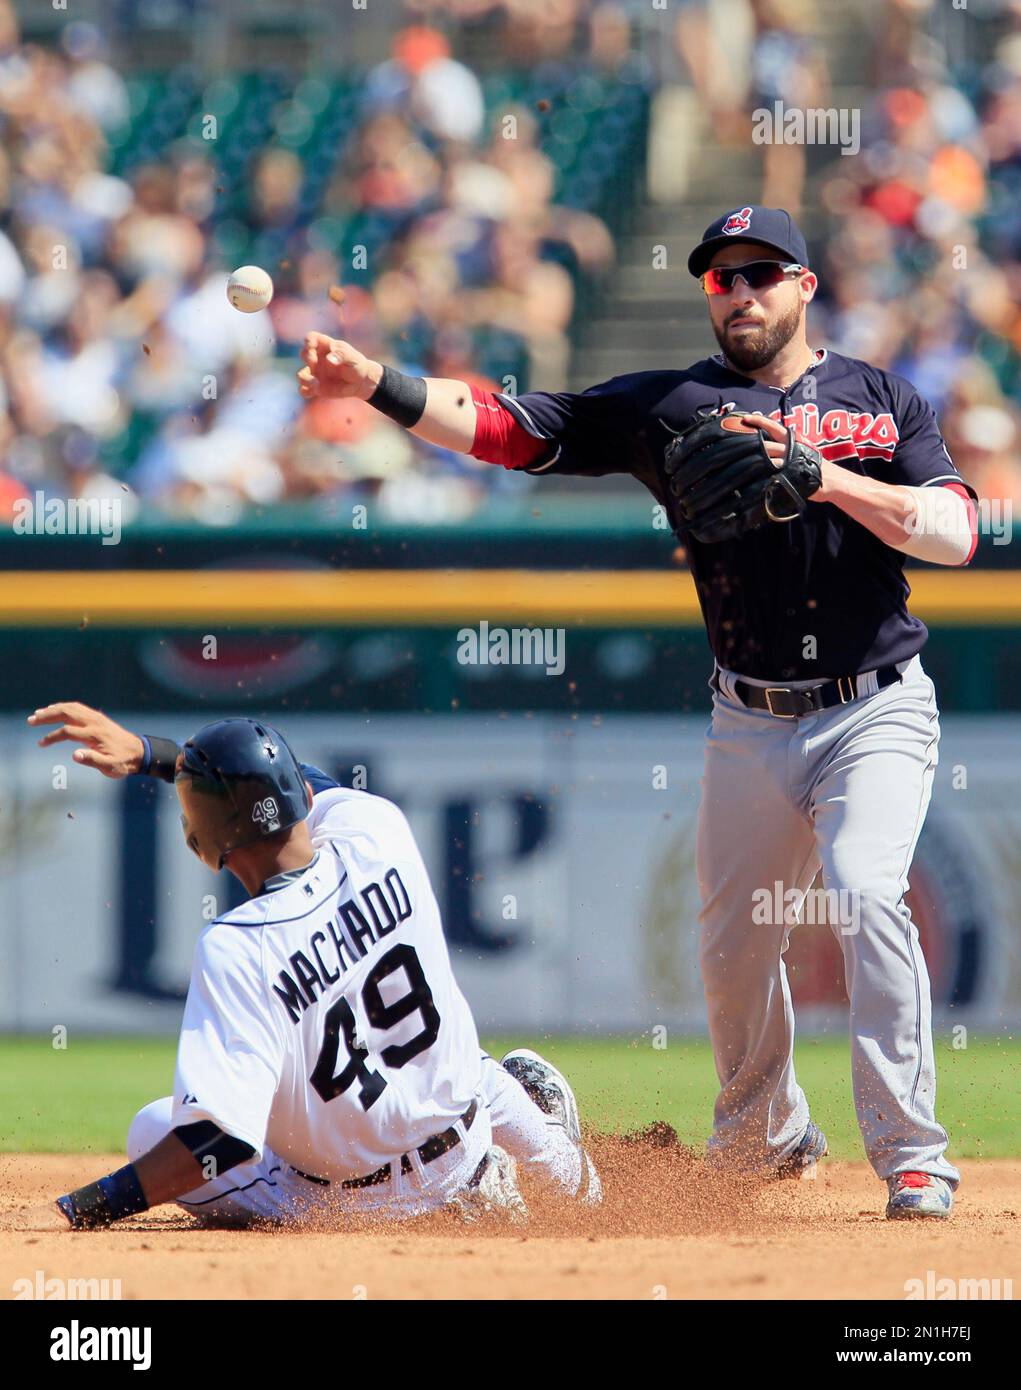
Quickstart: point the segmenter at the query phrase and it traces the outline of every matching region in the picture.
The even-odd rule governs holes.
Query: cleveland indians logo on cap
[[[752,211],[752,207],[745,207],[729,215],[721,230],[723,234],[731,235],[747,231],[750,225]]]

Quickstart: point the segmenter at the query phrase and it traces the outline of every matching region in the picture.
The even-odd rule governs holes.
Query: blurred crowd
[[[324,496],[377,497],[388,514],[422,520],[458,520],[508,483],[502,472],[419,442],[361,402],[301,402],[293,378],[302,337],[313,328],[348,337],[365,351],[418,373],[455,376],[496,389],[525,390],[530,378],[564,386],[578,285],[603,276],[614,260],[614,239],[598,214],[554,201],[556,168],[539,144],[543,111],[507,103],[488,114],[480,80],[439,30],[412,23],[395,34],[390,57],[363,76],[353,125],[338,141],[316,206],[302,201],[305,170],[293,148],[271,140],[252,152],[246,170],[247,244],[274,250],[275,296],[268,312],[243,316],[227,303],[225,247],[216,210],[224,176],[200,134],[176,139],[163,153],[117,173],[109,152],[132,119],[131,74],[115,70],[96,26],[71,21],[55,46],[23,45],[9,0],[0,0],[0,508],[9,515],[17,496],[45,494],[120,498],[127,521],[142,509],[228,526],[254,508]],[[324,231],[360,215],[373,230],[372,266],[362,243],[349,248]],[[322,81],[295,86],[276,127],[308,119],[301,100],[321,102]],[[581,63],[578,75],[607,70],[598,53]]]
[[[906,375],[936,408],[952,458],[984,498],[1021,504],[1021,3],[974,3],[960,10],[929,0],[889,0],[875,16],[871,59],[878,86],[863,114],[861,155],[835,160],[817,195],[827,215],[828,235],[820,270],[824,286],[814,321],[831,347]]]
[[[726,0],[727,26],[707,0],[685,0],[672,9],[669,45],[642,49],[646,0],[411,0],[388,58],[364,76],[355,125],[338,144],[316,213],[335,220],[362,213],[384,232],[370,275],[356,275],[301,198],[306,170],[294,148],[273,139],[254,151],[244,172],[251,244],[275,247],[275,297],[269,313],[245,316],[229,308],[224,291],[229,252],[215,215],[223,175],[201,138],[178,138],[156,157],[119,168],[111,153],[134,118],[131,72],[116,69],[97,27],[71,19],[49,45],[23,44],[13,5],[0,0],[0,516],[26,493],[119,497],[125,508],[231,525],[253,509],[306,499],[376,496],[391,516],[446,521],[469,515],[496,491],[519,488],[500,471],[422,444],[360,403],[301,403],[292,383],[298,344],[312,327],[332,332],[410,371],[457,377],[497,389],[564,389],[583,287],[604,282],[615,264],[614,236],[597,211],[557,200],[557,168],[544,141],[544,103],[488,109],[479,73],[459,56],[458,35],[498,44],[510,68],[570,60],[579,72],[617,81],[687,82],[697,93],[706,124],[725,141],[746,138],[748,111],[761,104],[829,104],[842,89],[839,54],[824,60],[828,6],[809,0]],[[954,460],[985,496],[1021,499],[1021,0],[974,0],[960,11],[937,0],[873,0],[860,155],[835,159],[808,185],[804,148],[766,148],[762,200],[825,212],[814,339],[907,375],[937,407]],[[740,62],[727,44],[740,31],[748,37]],[[306,118],[295,92],[286,114],[292,123]]]

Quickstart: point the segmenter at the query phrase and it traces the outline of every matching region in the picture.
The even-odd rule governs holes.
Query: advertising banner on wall
[[[432,875],[457,973],[483,1031],[647,1033],[658,1025],[691,1032],[704,1029],[698,961],[694,846],[705,718],[437,715],[328,718],[296,715],[276,720],[301,757],[342,781],[396,801],[407,813]],[[117,783],[73,764],[68,743],[41,751],[23,721],[0,722],[4,777],[0,801],[0,1030],[177,1031],[196,933],[241,892],[229,874],[212,875],[185,848],[173,788],[138,777]],[[1006,717],[946,719],[933,803],[915,860],[909,897],[928,959],[938,1019],[994,1027],[1021,1019],[1021,804],[1009,749],[1021,743],[1021,721]],[[793,930],[787,959],[803,1028],[841,1028],[847,1016],[839,946],[829,926],[807,921]],[[115,713],[128,727],[184,739],[193,730],[181,718]],[[754,842],[734,843],[734,855],[755,855]]]

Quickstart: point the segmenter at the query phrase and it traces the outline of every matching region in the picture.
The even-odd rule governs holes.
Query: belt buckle
[[[785,713],[774,709],[772,703],[771,696],[774,694],[786,693],[785,694],[793,693],[787,688],[783,687],[767,687],[764,691],[764,697],[766,701],[767,709],[771,716],[779,718],[790,719],[797,719],[797,713]]]
[[[848,676],[842,676],[836,679],[837,688],[841,703],[844,704],[852,702],[858,698],[858,694],[856,684],[854,677]],[[845,686],[845,681],[849,693],[845,696],[844,690]]]

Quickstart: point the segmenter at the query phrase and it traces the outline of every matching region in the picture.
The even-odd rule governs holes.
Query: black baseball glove
[[[772,460],[765,448],[767,435],[739,423],[747,411],[701,411],[686,429],[674,437],[665,451],[664,462],[670,486],[686,529],[699,541],[712,543],[736,538],[769,522],[789,522],[803,514],[809,497],[821,487],[821,457],[817,450],[797,440],[789,429],[784,457]]]

